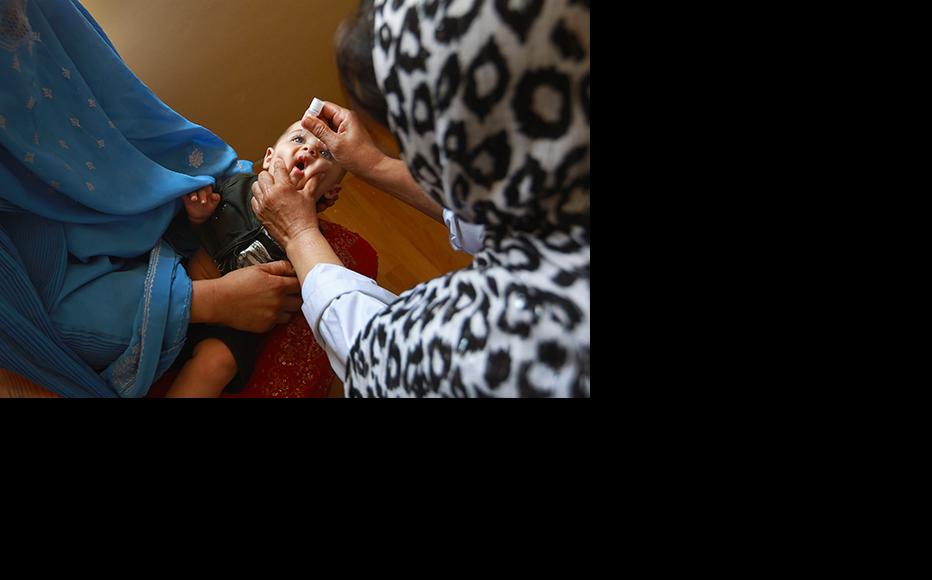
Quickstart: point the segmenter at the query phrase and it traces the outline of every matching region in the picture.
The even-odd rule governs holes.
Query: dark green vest
[[[285,259],[286,254],[270,236],[255,216],[251,206],[252,186],[257,180],[257,176],[250,174],[241,174],[228,179],[220,188],[221,201],[212,216],[202,225],[192,227],[188,221],[186,212],[182,210],[169,228],[165,238],[178,252],[191,257],[199,245],[203,247],[224,274],[245,266]]]

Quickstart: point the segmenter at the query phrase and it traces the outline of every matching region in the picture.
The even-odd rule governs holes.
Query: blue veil
[[[238,161],[233,150],[209,131],[184,119],[159,100],[124,63],[100,27],[77,0],[0,0],[0,257],[0,368],[7,368],[63,396],[144,396],[151,385],[172,363],[185,342],[193,284],[180,264],[180,257],[161,238],[181,206],[180,196],[234,174],[251,170],[251,163]]]

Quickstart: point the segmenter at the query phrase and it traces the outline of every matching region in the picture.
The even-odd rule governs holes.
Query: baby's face
[[[299,188],[303,188],[309,179],[318,175],[320,180],[314,194],[316,200],[339,184],[347,172],[331,161],[326,146],[301,126],[300,120],[289,127],[274,146],[268,149],[262,165],[265,170],[271,170],[274,159],[281,159],[284,163],[292,182]]]

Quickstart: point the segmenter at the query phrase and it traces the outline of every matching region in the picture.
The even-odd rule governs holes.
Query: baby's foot
[[[199,191],[183,196],[184,206],[189,218],[190,223],[197,225],[203,223],[212,215],[220,201],[220,195],[212,191],[212,186],[206,186]]]

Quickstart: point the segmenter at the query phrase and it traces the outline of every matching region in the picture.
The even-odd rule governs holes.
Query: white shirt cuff
[[[303,305],[302,310],[318,343],[325,351],[336,374],[344,381],[349,352],[357,336],[372,318],[397,299],[396,295],[378,286],[375,281],[344,267],[331,264],[317,264],[308,275],[302,288]]]
[[[483,249],[485,234],[485,226],[477,225],[462,221],[449,209],[443,209],[443,219],[449,230],[450,243],[454,250],[459,251],[464,251],[474,255]]]

